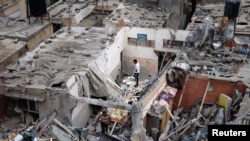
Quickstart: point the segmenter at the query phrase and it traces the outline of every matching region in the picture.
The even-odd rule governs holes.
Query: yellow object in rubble
[[[16,134],[18,133],[12,133],[8,135],[8,139],[11,140],[18,135]]]
[[[108,113],[112,119],[121,120],[125,118],[126,118],[127,114],[128,116],[128,111],[126,110],[117,109],[113,108],[108,108],[107,112],[108,110]]]
[[[224,107],[224,111],[225,121],[228,121],[230,116],[230,110],[232,102],[232,98],[231,98],[225,94],[221,94],[219,95],[218,104],[219,106]]]

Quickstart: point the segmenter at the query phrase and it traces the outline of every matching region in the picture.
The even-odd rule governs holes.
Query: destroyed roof
[[[223,35],[217,35],[216,29],[220,27],[222,19],[224,15],[224,8],[226,4],[222,3],[217,5],[213,4],[198,5],[194,14],[192,18],[192,22],[187,26],[187,30],[192,31],[184,43],[184,47],[181,49],[182,55],[179,59],[172,64],[173,69],[168,72],[169,76],[168,79],[172,80],[172,75],[180,75],[184,72],[176,72],[175,69],[181,69],[194,75],[204,75],[210,78],[215,79],[225,80],[235,82],[242,81],[246,86],[250,87],[250,78],[248,74],[250,71],[249,60],[249,52],[250,40],[248,36],[238,35],[237,34],[233,35],[234,22],[228,22],[228,26],[225,30]],[[230,41],[232,38],[235,42],[235,45],[230,46],[224,41]],[[213,28],[215,35],[210,34]],[[224,37],[223,41],[220,37]]]
[[[138,7],[137,5],[123,5],[121,2],[117,9],[104,19],[104,24],[109,23],[117,25],[119,25],[120,20],[124,20],[126,26],[136,27],[155,28],[162,28],[164,24],[169,17],[171,13],[170,11],[166,9],[156,8],[152,8],[150,9]]]
[[[195,30],[195,27],[198,25],[202,24],[202,21],[207,17],[212,17],[214,23],[220,24],[222,19],[224,15],[225,2],[221,3],[221,2],[216,4],[208,3],[204,5],[197,5],[194,14],[191,19],[192,20],[187,26],[186,30],[190,30],[191,31]],[[246,0],[242,0],[241,3],[241,8],[239,9],[239,13],[238,17],[236,21],[236,28],[235,33],[238,34],[249,35],[250,33],[250,12],[249,8],[250,6],[250,2]]]
[[[187,24],[186,30],[190,30],[191,31],[195,30],[196,26],[203,24],[204,19],[207,17],[211,17],[214,23],[221,23],[222,17],[223,19],[224,12],[224,8],[225,4],[223,3],[222,3],[215,4],[207,4],[203,6],[199,5],[196,6],[196,9],[191,19],[191,22]]]
[[[6,86],[10,88],[32,86],[48,87],[52,87],[62,89],[70,89],[70,81],[73,79],[78,80],[79,84],[79,88],[83,87],[84,92],[86,96],[94,95],[95,96],[108,96],[110,90],[112,95],[112,93],[120,93],[121,91],[112,85],[113,90],[107,88],[108,82],[106,85],[106,81],[112,81],[106,73],[107,58],[106,49],[107,42],[111,42],[111,36],[106,35],[106,30],[103,28],[92,28],[73,27],[68,33],[67,28],[63,28],[50,38],[45,41],[39,45],[36,49],[31,52],[28,52],[24,57],[20,58],[18,62],[8,67],[11,72],[4,72],[0,75],[3,77],[8,78],[5,82]]]

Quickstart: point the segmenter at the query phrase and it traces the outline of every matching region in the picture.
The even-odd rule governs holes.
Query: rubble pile
[[[17,128],[15,129],[8,129],[6,126],[6,129],[2,132],[0,141],[35,141],[42,140],[46,141],[53,140],[59,140],[70,141],[74,140],[77,141],[84,141],[87,135],[89,129],[70,127],[72,126],[68,126],[59,120],[60,117],[57,117],[57,112],[55,111],[42,120],[39,120],[35,122],[29,124],[25,124],[21,123],[17,124]]]
[[[173,62],[173,69],[179,71],[180,67],[185,67],[180,69],[185,72],[189,72],[192,74],[204,74],[213,76],[230,77],[234,76],[238,72],[241,67],[248,63],[249,55],[249,49],[248,44],[244,43],[237,43],[232,39],[225,40],[220,38],[222,37],[216,34],[217,26],[216,26],[208,21],[202,25],[197,27],[195,31],[191,32],[191,34],[187,37],[182,50],[183,50],[179,60]],[[227,41],[236,43],[234,45],[228,46]],[[212,31],[208,31],[210,26],[214,26],[213,27]],[[175,64],[180,64],[178,65]]]
[[[174,117],[168,122],[163,132],[159,138],[159,141],[162,141],[167,139],[173,141],[177,141],[194,140],[194,139],[202,141],[207,141],[207,131],[208,125],[226,125],[224,124],[231,125],[241,123],[246,116],[249,115],[249,110],[243,106],[250,102],[242,99],[244,99],[247,97],[249,98],[249,88],[243,93],[241,93],[236,89],[233,97],[232,98],[222,93],[219,97],[217,102],[211,103],[202,102],[202,98],[196,102],[188,109],[184,109],[183,107],[179,107],[176,111],[173,112]],[[243,115],[242,111],[242,107],[245,111]]]
[[[167,9],[163,9],[155,7],[156,8],[145,8],[139,7],[136,5],[128,6],[120,5],[119,7],[108,16],[104,19],[104,22],[110,22],[119,23],[120,20],[123,19],[125,23],[126,26],[138,27],[153,28],[162,27],[165,22],[165,20],[167,20],[171,12]]]

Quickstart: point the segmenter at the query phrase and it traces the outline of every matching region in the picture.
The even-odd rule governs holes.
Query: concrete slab
[[[29,25],[28,19],[22,20],[24,19],[19,19],[19,14],[17,13],[15,13],[7,17],[0,17],[0,28],[1,26],[0,36],[7,38],[18,39],[18,40],[26,42],[29,49],[33,49],[40,42],[46,38],[50,37],[53,32],[53,28],[51,23],[47,21],[44,21],[42,25],[42,23],[41,19],[39,19],[31,17],[30,19],[30,23]]]
[[[90,66],[92,67],[97,63],[101,70],[105,71],[106,67],[106,58],[105,52],[106,46],[108,42],[112,42],[110,36],[105,28],[90,28],[72,27],[72,30],[68,31],[66,26],[60,30],[54,35],[50,38],[41,43],[38,47],[31,51],[21,58],[16,62],[7,68],[15,71],[15,76],[20,75],[19,77],[15,77],[12,79],[7,79],[8,83],[23,86],[28,89],[31,89],[30,85],[34,85],[44,87],[59,87],[64,89],[67,87],[61,86],[57,86],[58,83],[66,82],[74,75],[68,75],[82,70],[82,74],[85,74]],[[69,84],[73,87],[75,81]],[[74,80],[79,79],[76,75]],[[10,50],[5,50],[11,53],[13,52]],[[3,46],[8,43],[8,39]],[[27,72],[30,75],[26,75]]]

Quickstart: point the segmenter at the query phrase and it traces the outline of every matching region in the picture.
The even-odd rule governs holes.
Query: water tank
[[[32,16],[37,17],[42,16],[47,13],[46,1],[44,0],[28,0],[29,11],[29,15]]]
[[[226,0],[226,2],[224,12],[224,16],[228,17],[229,19],[233,19],[238,17],[240,4],[240,0]]]

